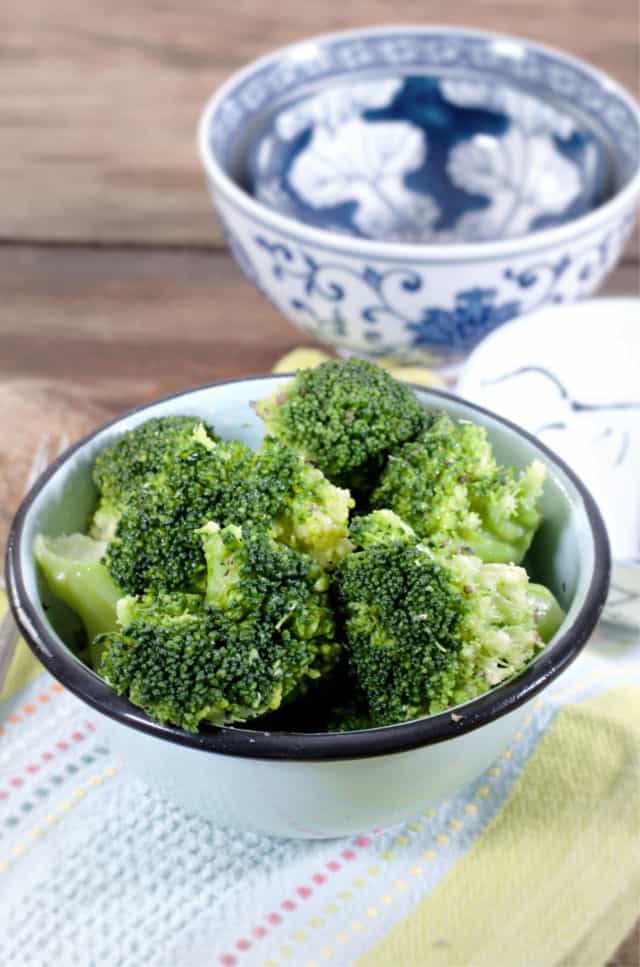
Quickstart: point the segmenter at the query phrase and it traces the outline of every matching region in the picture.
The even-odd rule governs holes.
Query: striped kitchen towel
[[[92,711],[39,668],[21,643],[0,709],[0,963],[12,967],[196,967],[318,967],[322,965],[370,967],[600,967],[631,928],[640,906],[640,642],[613,640],[600,631],[574,665],[533,703],[525,724],[486,773],[459,793],[397,827],[332,841],[279,840],[215,827],[161,799],[128,770],[125,751],[110,748]]]

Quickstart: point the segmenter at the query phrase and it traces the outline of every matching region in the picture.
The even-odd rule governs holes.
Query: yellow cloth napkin
[[[632,927],[640,912],[640,686],[616,687],[581,703],[565,707],[539,743],[501,811],[442,882],[374,948],[358,960],[358,967],[389,967],[394,964],[421,967],[553,967],[601,967]]]
[[[0,702],[6,699],[25,686],[43,669],[24,641],[20,639],[18,643],[3,686],[0,690]],[[7,608],[7,601],[4,592],[0,589],[0,621]]]

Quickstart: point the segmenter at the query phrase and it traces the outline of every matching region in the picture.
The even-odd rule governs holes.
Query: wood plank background
[[[83,386],[89,398],[116,412],[163,394],[199,383],[268,371],[278,358],[297,344],[312,344],[311,338],[295,330],[244,278],[227,253],[205,251],[77,247],[15,246],[0,249],[1,336],[0,379],[39,377]],[[613,273],[602,292],[620,296],[634,291],[638,278],[638,266],[630,260]]]
[[[323,0],[322,4],[278,0],[2,0],[0,15],[0,389],[4,413],[0,444],[0,534],[42,428],[34,400],[45,400],[49,423],[73,435],[105,417],[161,394],[205,381],[265,371],[290,347],[312,341],[296,332],[243,278],[224,248],[209,204],[195,148],[197,118],[209,94],[231,71],[268,50],[311,34],[368,24],[445,22],[524,35],[564,49],[609,72],[637,96],[640,91],[638,0],[460,0],[455,4],[431,0]],[[638,233],[602,291],[612,294],[640,294]],[[609,965],[640,967],[640,932],[636,929],[613,957]]]
[[[257,55],[310,34],[367,24],[436,22],[476,26],[524,35],[562,48],[597,65],[638,93],[637,0],[561,0],[461,0],[449,4],[436,0],[328,0],[309,2],[242,0],[147,0],[3,0],[0,16],[0,128],[2,132],[0,237],[12,239],[193,244],[220,241],[208,208],[194,145],[197,119],[206,98],[229,73]]]

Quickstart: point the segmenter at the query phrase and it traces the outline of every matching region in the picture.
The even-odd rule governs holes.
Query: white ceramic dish
[[[604,616],[608,621],[633,628],[640,628],[640,298],[583,300],[570,307],[551,307],[508,325],[491,335],[471,356],[462,371],[457,390],[464,397],[506,416],[553,448],[581,476],[601,508],[609,534],[614,562],[611,590]]]
[[[53,626],[45,592],[31,552],[36,533],[58,534],[82,529],[96,498],[90,474],[96,455],[111,438],[154,415],[195,414],[213,423],[222,437],[240,437],[255,447],[263,430],[249,403],[268,394],[290,377],[272,376],[203,387],[145,406],[95,432],[59,458],[32,489],[16,516],[8,547],[8,582],[11,605],[24,636],[42,663],[67,687],[98,712],[115,748],[122,748],[127,764],[168,798],[219,823],[281,836],[325,837],[342,835],[396,823],[409,817],[434,800],[453,793],[481,773],[494,760],[527,715],[527,702],[562,672],[579,653],[598,619],[608,584],[609,558],[605,531],[594,502],[577,478],[548,450],[504,420],[436,391],[415,390],[424,404],[485,425],[499,461],[522,466],[537,456],[550,471],[544,494],[545,519],[531,549],[529,563],[533,575],[553,589],[568,614],[555,637],[520,676],[455,709],[394,726],[348,733],[268,733],[247,727],[208,727],[195,734],[151,721],[141,710],[117,695],[72,653]]]

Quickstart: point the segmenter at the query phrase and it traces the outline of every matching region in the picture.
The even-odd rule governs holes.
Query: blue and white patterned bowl
[[[230,79],[207,104],[200,123],[199,146],[211,193],[232,251],[246,274],[294,325],[343,351],[448,364],[463,356],[496,326],[542,305],[575,299],[592,293],[618,259],[632,226],[640,187],[640,109],[630,96],[606,75],[562,53],[526,41],[480,31],[427,27],[396,27],[332,34],[299,43],[260,59]]]

